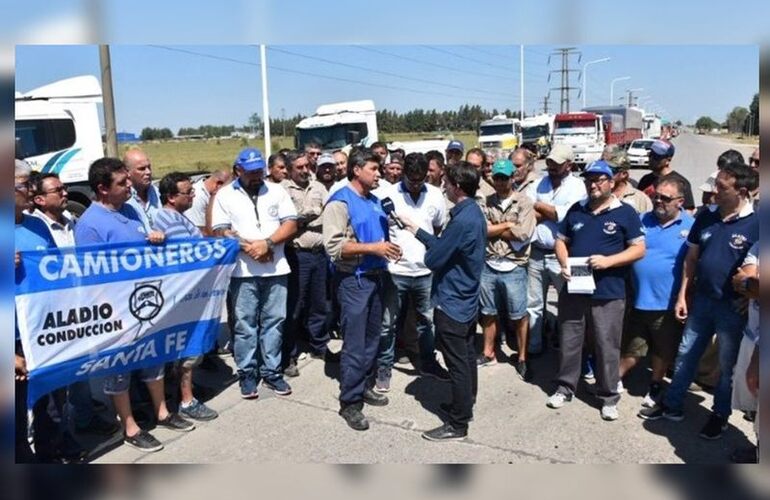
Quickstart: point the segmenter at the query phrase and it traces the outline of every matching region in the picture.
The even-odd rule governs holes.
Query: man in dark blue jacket
[[[448,167],[445,177],[446,192],[450,201],[455,204],[450,213],[450,221],[441,236],[437,237],[421,229],[415,224],[402,216],[402,221],[426,247],[425,264],[434,274],[432,297],[437,342],[449,372],[452,389],[452,404],[440,405],[448,414],[448,419],[443,425],[422,434],[424,438],[433,441],[459,440],[465,438],[477,393],[477,368],[474,344],[480,292],[480,277],[484,266],[487,231],[486,220],[474,198],[479,185],[479,174],[471,164],[461,161]]]

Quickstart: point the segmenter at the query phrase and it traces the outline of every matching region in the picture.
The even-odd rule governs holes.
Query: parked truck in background
[[[614,144],[626,148],[633,140],[642,138],[642,111],[637,108],[615,107],[591,107],[579,112],[557,114],[555,118],[553,138],[553,144],[567,144],[573,148],[574,156],[574,163],[581,170],[585,165],[601,158],[602,151],[606,145]]]
[[[643,129],[643,138],[648,139],[658,139],[661,137],[662,129],[662,122],[661,118],[654,114],[644,114],[643,119],[644,126]]]
[[[97,105],[102,102],[102,92],[98,79],[90,74],[57,81],[24,93],[15,92],[15,156],[28,162],[34,170],[44,173],[56,173],[67,187],[69,203],[68,208],[75,216],[80,215],[90,203],[93,194],[88,184],[88,171],[91,163],[104,155]]]
[[[550,152],[555,116],[550,114],[542,114],[531,117],[526,117],[521,122],[521,145],[534,144],[539,158],[544,158]]]
[[[520,144],[521,140],[521,123],[519,119],[509,118],[505,115],[496,115],[492,119],[481,122],[479,129],[479,147],[485,151],[492,151],[497,155],[501,156],[506,156]]]
[[[302,120],[296,125],[295,136],[295,146],[299,149],[303,149],[308,142],[314,141],[319,143],[324,150],[334,150],[356,145],[368,146],[379,140],[376,116],[376,109],[373,100],[353,101],[325,104],[318,107],[315,114]]]

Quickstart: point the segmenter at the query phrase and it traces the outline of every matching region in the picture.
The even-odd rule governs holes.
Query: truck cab
[[[27,161],[33,169],[42,173],[56,173],[67,187],[69,202],[68,209],[76,216],[82,213],[90,203],[93,194],[88,185],[88,169],[92,162],[104,156],[97,105],[102,102],[102,92],[98,81],[95,76],[85,75],[58,81],[25,93],[15,93],[15,141],[16,157]]]
[[[373,100],[362,100],[327,104],[319,106],[314,115],[302,120],[297,124],[295,132],[295,145],[297,149],[303,149],[308,142],[318,142],[323,150],[330,151],[356,145],[368,146],[378,140],[378,131],[376,117],[376,109]]]
[[[479,147],[485,151],[494,150],[501,155],[506,155],[515,149],[520,144],[521,132],[521,122],[517,119],[509,118],[504,115],[497,115],[491,119],[481,122],[479,129]]]
[[[554,121],[553,144],[564,144],[572,147],[574,155],[574,163],[579,167],[583,166],[601,158],[602,153],[605,146],[605,130],[602,120],[602,116],[594,113],[584,112],[574,112],[570,113],[557,114]]]

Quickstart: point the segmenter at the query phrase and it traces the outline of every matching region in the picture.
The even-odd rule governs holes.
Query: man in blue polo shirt
[[[684,187],[677,177],[662,177],[657,185],[653,197],[653,210],[643,214],[641,218],[645,234],[646,256],[633,264],[634,302],[622,337],[621,348],[620,375],[621,379],[651,350],[652,375],[649,390],[642,403],[646,407],[654,406],[660,398],[663,379],[669,366],[673,363],[681,337],[683,326],[674,316],[674,308],[681,281],[682,264],[687,250],[686,241],[694,219],[683,209],[684,199]]]
[[[715,332],[719,343],[720,377],[714,393],[713,412],[700,434],[703,439],[718,439],[726,428],[731,409],[732,376],[746,319],[739,295],[733,290],[731,279],[744,260],[750,248],[759,238],[759,222],[751,201],[750,192],[757,188],[758,174],[747,165],[732,162],[720,171],[716,180],[715,204],[698,215],[688,237],[689,248],[684,263],[681,284],[675,308],[676,319],[686,322],[682,340],[678,350],[672,382],[661,404],[639,412],[639,417],[648,420],[666,419],[676,421],[684,420],[682,409],[684,397],[694,377],[698,362]],[[691,301],[687,299],[690,291],[694,292]]]
[[[581,356],[587,325],[592,325],[595,349],[597,388],[596,394],[602,402],[601,417],[605,420],[616,420],[618,416],[617,405],[621,395],[617,392],[619,352],[625,306],[625,279],[630,265],[645,255],[645,245],[639,217],[633,208],[617,199],[612,193],[614,185],[612,168],[601,159],[589,165],[582,174],[589,197],[587,201],[574,204],[567,213],[559,230],[554,250],[564,279],[569,282],[571,278],[569,257],[585,257],[592,270],[596,289],[591,293],[571,293],[568,286],[562,289],[559,298],[560,351],[557,390],[548,398],[547,407],[558,409],[573,398],[580,373]]]

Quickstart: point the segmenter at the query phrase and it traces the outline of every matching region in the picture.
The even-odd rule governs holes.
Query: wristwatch
[[[269,251],[273,251],[275,244],[271,238],[267,238],[265,241],[267,245]]]

